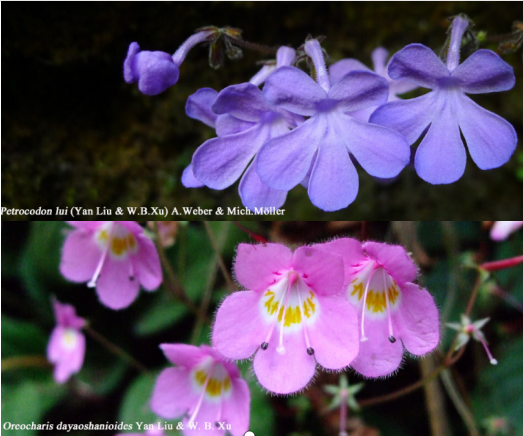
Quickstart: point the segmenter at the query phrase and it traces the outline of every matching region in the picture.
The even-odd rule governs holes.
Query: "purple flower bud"
[[[172,56],[167,53],[158,51],[140,51],[139,45],[135,42],[130,44],[127,56],[124,62],[124,78],[127,83],[138,82],[139,91],[147,95],[157,95],[176,83],[179,76],[179,67],[174,62]]]

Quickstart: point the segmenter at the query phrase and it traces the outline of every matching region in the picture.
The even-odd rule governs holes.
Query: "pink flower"
[[[511,234],[523,226],[523,221],[496,221],[493,226],[491,230],[490,236],[492,240],[497,241],[501,241],[507,239],[510,234]]]
[[[158,424],[148,424],[150,425],[145,424],[145,425],[148,429],[143,433],[120,433],[115,436],[146,436],[144,435],[151,436],[165,436],[164,429]]]
[[[55,300],[53,304],[57,325],[54,329],[51,335],[47,350],[47,357],[49,361],[55,365],[54,372],[54,378],[57,383],[63,383],[67,381],[71,375],[79,372],[83,364],[85,352],[85,338],[81,331],[85,324],[85,320],[77,316],[74,306],[61,303]]]
[[[214,435],[224,436],[226,431],[235,436],[243,436],[249,427],[250,395],[247,383],[242,379],[239,371],[235,364],[228,362],[214,349],[205,345],[199,347],[182,344],[161,344],[161,348],[167,358],[178,367],[165,369],[160,375],[155,385],[151,401],[151,408],[153,412],[167,419],[172,419],[187,414],[183,421],[183,434],[193,436],[206,436],[211,430]]]
[[[351,238],[342,238],[317,247],[329,252],[341,254],[344,258],[347,272],[347,298],[358,311],[361,334],[360,352],[351,366],[358,372],[367,377],[379,377],[386,376],[397,370],[402,361],[404,348],[413,355],[421,356],[435,349],[439,341],[439,315],[433,298],[427,291],[412,283],[416,278],[418,270],[403,247],[374,242],[361,243]]]
[[[142,227],[133,221],[67,221],[75,229],[67,236],[63,248],[60,269],[64,277],[75,282],[88,282],[88,287],[96,287],[97,294],[103,304],[112,309],[121,309],[130,305],[135,299],[138,293],[140,285],[147,291],[156,290],[162,281],[162,271],[157,251],[152,241],[145,235]]]
[[[272,243],[263,245],[240,244],[234,268],[238,282],[249,290],[234,293],[225,299],[218,311],[212,337],[215,347],[225,356],[232,359],[245,359],[256,353],[253,364],[254,370],[261,385],[269,391],[281,394],[289,394],[303,389],[311,380],[315,373],[316,363],[327,369],[340,370],[348,366],[356,356],[359,349],[356,312],[344,298],[335,295],[343,291],[344,279],[344,260],[338,255],[323,252],[313,247],[300,247],[294,253],[284,245]]]

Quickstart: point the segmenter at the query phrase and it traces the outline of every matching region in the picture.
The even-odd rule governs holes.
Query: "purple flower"
[[[64,277],[74,282],[88,282],[88,287],[95,287],[101,302],[111,309],[120,309],[129,306],[135,299],[138,293],[140,285],[147,291],[152,291],[159,287],[162,280],[162,273],[159,258],[154,244],[145,234],[142,227],[135,222],[129,221],[67,221],[74,229],[67,237],[63,246],[60,270]]]
[[[416,89],[417,85],[411,83],[405,80],[395,80],[391,79],[387,71],[389,65],[385,63],[388,57],[388,52],[385,48],[379,47],[372,52],[372,57],[374,68],[374,72],[380,76],[386,79],[389,85],[389,92],[388,101],[402,100],[397,95]],[[372,71],[369,67],[354,59],[343,59],[330,66],[329,72],[332,85],[341,80],[345,75],[352,71]],[[368,121],[370,116],[378,106],[372,106],[361,110],[350,112],[351,116],[362,121]]]
[[[218,137],[208,140],[197,149],[193,156],[191,168],[184,171],[184,186],[196,185],[198,181],[213,189],[224,189],[232,184],[244,173],[239,186],[239,191],[243,204],[252,210],[263,207],[281,207],[285,202],[287,191],[273,189],[261,182],[256,170],[256,161],[255,156],[264,143],[287,132],[303,120],[285,110],[273,106],[267,103],[258,87],[251,83],[245,83],[227,87],[219,93],[211,107],[213,113],[220,115],[214,120]],[[281,63],[290,63],[294,58],[294,50],[282,46],[278,51],[278,69]],[[198,118],[205,112],[199,110]],[[191,110],[190,116],[196,113]]]
[[[151,409],[158,415],[167,419],[177,418],[186,415],[183,421],[182,435],[205,436],[211,430],[205,426],[212,425],[213,434],[224,436],[227,429],[232,436],[243,436],[248,429],[250,408],[250,393],[247,383],[242,379],[239,371],[235,364],[229,362],[214,349],[205,345],[199,347],[182,344],[162,344],[160,347],[169,361],[178,366],[162,371],[155,385],[151,401]]]
[[[517,135],[511,124],[497,115],[482,108],[465,95],[502,91],[510,89],[514,86],[515,80],[513,69],[491,50],[478,50],[460,65],[459,60],[461,38],[468,24],[466,19],[458,17],[453,20],[451,39],[446,65],[428,48],[420,44],[410,44],[394,56],[389,67],[389,75],[396,80],[404,79],[423,87],[433,89],[427,94],[411,100],[391,102],[377,109],[370,118],[371,122],[394,128],[406,137],[410,145],[430,126],[416,153],[415,167],[420,177],[429,183],[436,184],[452,183],[460,178],[464,172],[466,164],[466,152],[460,134],[461,130],[472,158],[479,168],[484,170],[498,167],[507,162],[514,151],[517,143]]]
[[[67,381],[71,375],[79,372],[83,364],[85,352],[85,338],[81,331],[85,324],[85,320],[77,316],[73,306],[61,303],[55,300],[53,304],[57,325],[54,329],[51,335],[47,350],[47,357],[50,362],[55,365],[53,377],[57,383],[63,383]]]
[[[291,112],[310,118],[293,130],[266,143],[257,155],[257,171],[262,181],[274,189],[287,191],[303,181],[308,172],[312,168],[308,185],[308,193],[313,204],[326,211],[334,211],[345,207],[355,200],[358,190],[358,175],[349,155],[349,151],[370,175],[386,178],[396,176],[409,161],[410,151],[406,140],[394,130],[362,122],[351,117],[350,112],[385,103],[388,93],[388,85],[385,79],[367,71],[354,71],[346,75],[331,88],[320,45],[315,39],[305,43],[305,51],[313,60],[318,79],[318,83],[301,70],[293,67],[284,67],[277,70],[267,79],[263,92],[267,102]]]
[[[293,252],[283,245],[271,243],[262,245],[240,244],[234,268],[237,280],[248,290],[234,293],[226,298],[218,310],[212,336],[214,346],[226,357],[232,359],[245,359],[255,354],[253,365],[258,380],[265,389],[280,394],[289,394],[305,388],[315,374],[316,363],[327,369],[340,370],[350,365],[358,352],[357,315],[349,303],[342,297],[335,295],[343,290],[344,280],[344,265],[341,256],[323,252],[313,247],[302,247]]]
[[[138,82],[138,87],[141,92],[147,95],[156,95],[177,83],[179,76],[179,69],[190,49],[199,43],[206,41],[215,35],[215,30],[206,30],[193,35],[183,43],[173,56],[161,51],[141,51],[138,43],[134,42],[130,44],[127,56],[124,62],[124,78],[127,83]]]
[[[386,376],[397,370],[401,363],[405,349],[413,355],[421,356],[435,349],[439,341],[439,315],[434,301],[429,292],[412,283],[416,278],[418,270],[403,247],[374,242],[367,242],[363,244],[356,240],[348,238],[342,238],[317,247],[328,252],[342,255],[345,262],[348,281],[347,298],[358,311],[361,335],[360,353],[350,366],[365,377],[379,377]]]

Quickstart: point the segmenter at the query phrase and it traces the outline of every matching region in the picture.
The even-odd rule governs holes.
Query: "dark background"
[[[173,53],[194,30],[204,25],[231,26],[243,29],[245,40],[276,46],[283,44],[300,45],[308,34],[327,36],[324,45],[332,62],[347,57],[354,57],[369,65],[371,51],[380,44],[394,52],[410,43],[419,42],[438,52],[446,39],[447,17],[464,11],[475,23],[474,31],[486,31],[488,37],[510,33],[512,21],[523,18],[523,3],[478,2],[396,3],[392,2],[334,3],[299,2],[119,3],[24,3],[11,2],[2,4],[2,205],[16,208],[59,207],[191,206],[212,207],[241,206],[236,185],[223,191],[184,188],[180,181],[181,174],[198,145],[215,134],[211,129],[185,116],[184,109],[187,97],[203,86],[219,90],[231,84],[247,81],[260,67],[254,64],[264,56],[247,50],[240,61],[226,61],[224,69],[214,71],[208,65],[206,48],[198,47],[191,51],[181,69],[180,82],[159,96],[151,97],[140,94],[135,84],[129,85],[122,80],[122,65],[130,42],[137,41],[143,50],[159,50]],[[396,218],[462,218],[513,219],[523,213],[523,199],[515,193],[521,190],[523,175],[523,154],[520,146],[509,163],[499,169],[481,172],[469,158],[465,175],[455,184],[433,186],[421,180],[412,168],[405,169],[396,181],[387,185],[381,184],[360,169],[360,190],[357,200],[346,209],[335,213],[326,213],[311,205],[305,190],[300,186],[292,190],[285,205],[285,219]],[[501,56],[515,69],[517,86],[509,92],[474,96],[475,101],[510,121],[522,137],[523,127],[523,69],[520,52]],[[497,43],[486,43],[481,46],[497,50]]]

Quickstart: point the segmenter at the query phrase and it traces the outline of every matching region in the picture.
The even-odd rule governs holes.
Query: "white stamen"
[[[285,318],[286,311],[289,298],[290,294],[290,289],[292,285],[297,278],[296,273],[290,273],[289,278],[288,286],[286,292],[285,298],[285,302],[282,313],[282,317],[280,325],[279,345],[276,350],[279,354],[283,355],[286,351],[283,342],[283,334]],[[293,278],[291,281],[291,276]]]
[[[492,365],[497,365],[498,362],[497,361],[492,355],[484,339],[480,333],[478,336],[488,356],[489,360]]]
[[[390,307],[389,303],[388,290],[386,280],[385,272],[383,270],[383,285],[385,289],[386,308],[388,320],[389,336],[389,341],[392,343],[396,342],[396,340],[393,334],[392,322],[391,321]]]
[[[368,292],[372,278],[376,269],[376,264],[373,264],[365,290],[363,300],[362,312],[361,327],[361,337],[360,341],[363,342],[367,341],[369,339],[365,336],[364,329],[364,320],[366,308],[366,301]]]
[[[111,223],[108,233],[106,246],[103,251],[92,278],[87,284],[88,288],[92,288],[96,287],[96,284],[99,277],[107,256],[107,254],[111,244],[111,238],[112,232],[114,225]]]
[[[314,354],[314,349],[311,347],[307,328],[305,323],[305,319],[303,317],[301,323],[303,328],[305,343],[306,343],[307,351],[310,355]],[[299,289],[297,291],[300,310],[301,312],[302,304],[301,293]],[[312,350],[312,353],[309,352],[309,350]]]
[[[196,417],[200,409],[203,402],[203,399],[205,395],[207,386],[210,379],[216,362],[213,362],[210,368],[206,379],[203,385],[201,394],[200,395],[196,406],[194,411],[191,416],[188,422],[188,424],[192,423]]]

